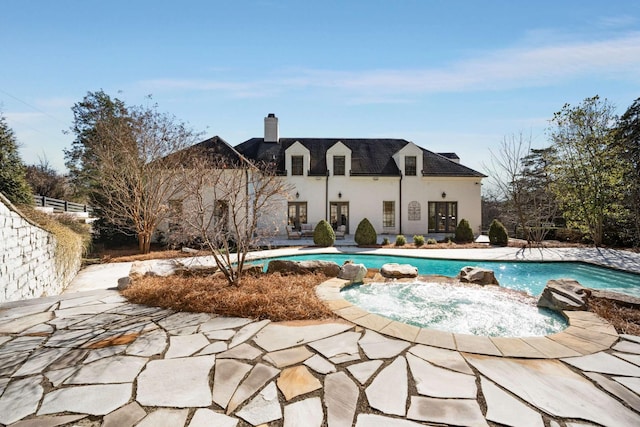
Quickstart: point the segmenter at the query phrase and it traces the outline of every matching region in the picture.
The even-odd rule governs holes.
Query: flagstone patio
[[[344,319],[331,321],[277,323],[196,313],[185,313],[128,303],[116,290],[84,291],[0,305],[0,425],[13,427],[94,426],[224,426],[310,426],[405,427],[427,425],[484,426],[489,425],[526,426],[640,426],[640,337],[616,334],[606,323],[588,313],[569,313],[571,327],[556,336],[518,339],[475,337],[417,328],[395,323],[339,302],[339,281],[328,281],[318,291]]]

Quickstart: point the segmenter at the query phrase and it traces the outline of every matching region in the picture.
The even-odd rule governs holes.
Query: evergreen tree
[[[25,178],[25,167],[19,155],[17,142],[12,130],[8,125],[4,116],[0,115],[0,192],[4,194],[12,203],[21,204],[32,204],[33,200],[31,190]]]

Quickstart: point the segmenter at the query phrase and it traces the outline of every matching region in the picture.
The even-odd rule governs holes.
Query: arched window
[[[420,221],[421,219],[421,207],[420,203],[416,201],[413,201],[409,203],[408,208],[408,220],[411,221]]]

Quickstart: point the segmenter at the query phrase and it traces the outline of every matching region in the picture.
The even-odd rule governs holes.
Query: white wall
[[[415,234],[428,235],[428,203],[445,201],[458,203],[458,221],[463,218],[468,220],[475,234],[479,234],[481,223],[481,187],[479,178],[452,177],[448,178],[432,177],[423,177],[419,175],[414,177],[402,177],[402,204],[400,208],[400,177],[335,177],[331,176],[327,177],[291,177],[289,181],[296,186],[292,194],[299,193],[299,198],[290,198],[290,201],[307,202],[308,222],[314,225],[323,219],[327,219],[328,206],[330,202],[349,202],[349,233],[354,234],[358,224],[363,218],[367,217],[379,234],[403,234],[411,236]],[[396,223],[394,228],[383,228],[383,201],[394,201],[396,210]],[[408,221],[408,204],[413,201],[419,202],[421,209],[420,221]],[[402,230],[400,230],[400,214],[402,218]],[[446,198],[442,198],[442,192],[446,192]]]
[[[56,259],[57,242],[55,237],[50,233],[42,229],[23,217],[19,210],[14,207],[5,197],[0,194],[0,302],[5,302],[58,294],[62,292],[75,276],[81,267],[81,248],[74,257],[65,257],[71,260],[71,265]]]

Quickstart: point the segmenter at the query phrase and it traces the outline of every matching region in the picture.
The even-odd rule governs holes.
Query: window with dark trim
[[[218,230],[224,232],[228,231],[228,218],[229,206],[227,201],[223,200],[215,200],[214,207],[214,216],[215,224]]]
[[[383,227],[395,227],[395,201],[383,201]]]
[[[417,161],[416,156],[405,156],[405,175],[408,176],[416,176],[417,168]]]
[[[345,174],[345,156],[333,156],[333,175],[337,175],[344,176]]]
[[[295,176],[302,176],[303,174],[303,156],[292,156],[291,159],[291,168],[292,170],[291,174]]]

